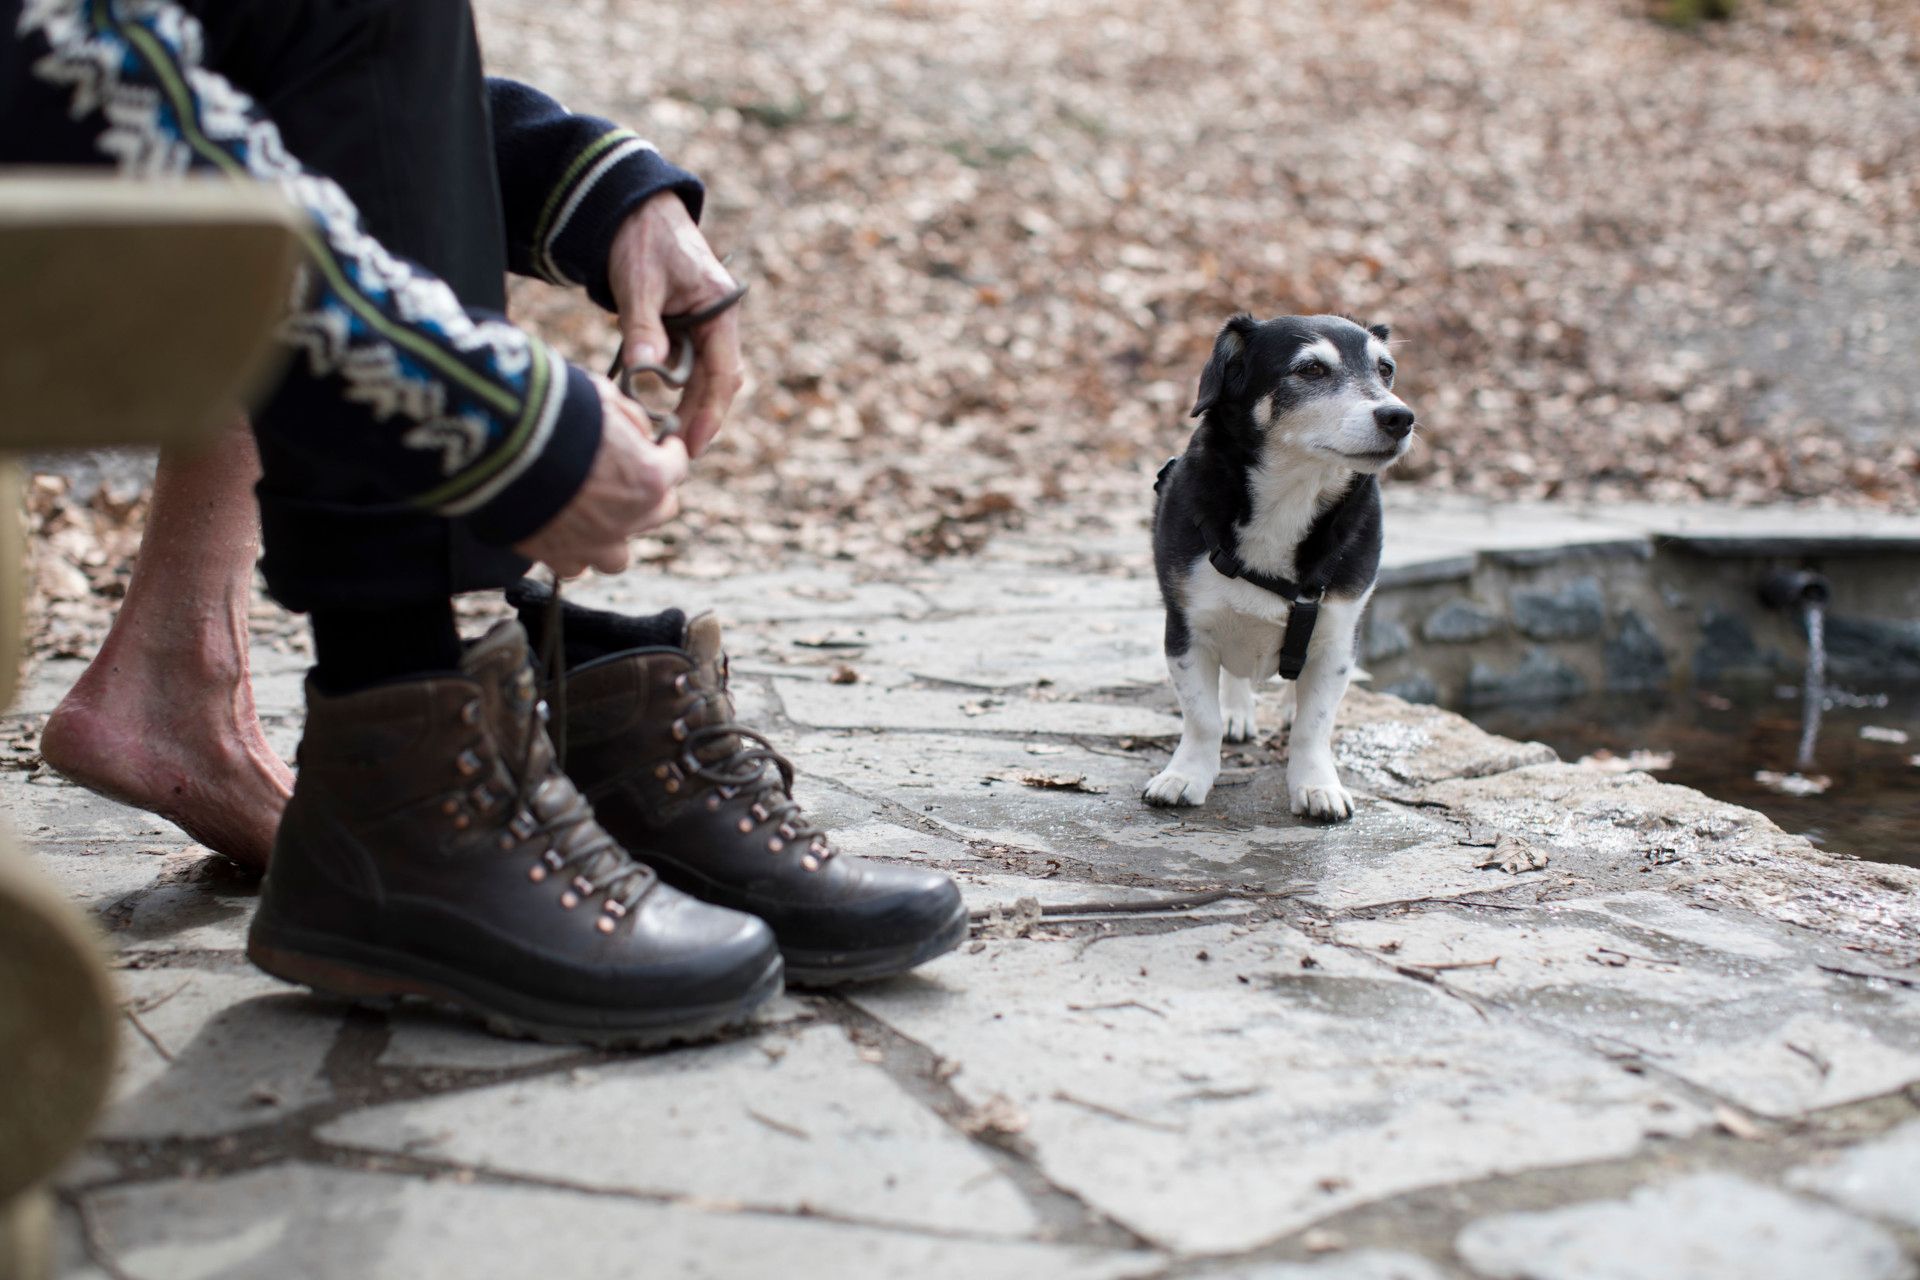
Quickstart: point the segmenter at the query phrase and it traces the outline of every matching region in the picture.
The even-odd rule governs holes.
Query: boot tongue
[[[500,748],[515,769],[527,756],[530,735],[544,733],[534,709],[537,702],[530,663],[530,649],[525,631],[517,621],[508,620],[497,623],[486,635],[466,648],[460,669],[480,685],[482,703]]]
[[[713,692],[724,692],[726,685],[726,667],[719,618],[710,611],[698,615],[687,623],[683,647],[695,665],[690,681],[701,689]]]
[[[687,679],[691,686],[707,695],[704,714],[698,717],[699,723],[712,724],[733,721],[735,711],[727,687],[728,674],[726,657],[722,645],[721,627],[717,615],[705,611],[687,622],[682,648],[693,665]],[[731,733],[708,741],[698,749],[698,755],[710,761],[722,759],[738,750],[741,743]]]

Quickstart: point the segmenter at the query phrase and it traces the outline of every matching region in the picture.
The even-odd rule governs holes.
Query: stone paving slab
[[[1518,1025],[1494,1025],[1464,1003],[1292,930],[1208,924],[1172,935],[989,945],[928,966],[923,981],[852,992],[858,1006],[963,1067],[953,1086],[978,1107],[1003,1098],[1025,1120],[1021,1130],[1049,1177],[1156,1243],[1182,1253],[1247,1250],[1343,1208],[1412,1187],[1625,1154],[1649,1132],[1680,1133],[1705,1120],[1698,1106],[1663,1085]],[[1522,1060],[1527,1089],[1510,1087]]]
[[[984,697],[972,690],[880,689],[871,684],[836,685],[782,678],[774,684],[784,714],[796,724],[811,728],[1044,734],[1115,738],[1178,737],[1178,717],[1132,705],[1058,701],[1026,697]]]
[[[317,1130],[323,1143],[425,1157],[494,1172],[656,1197],[738,1202],[758,1210],[797,1213],[987,1237],[1033,1235],[1040,1223],[1026,1201],[981,1152],[907,1095],[837,1027],[812,1027],[776,1042],[727,1044],[637,1063],[582,1068],[558,1078],[508,1084],[358,1112]]]
[[[1407,1254],[1367,1251],[1302,1263],[1289,1262],[1243,1263],[1194,1272],[1195,1280],[1442,1280],[1443,1273],[1425,1259]]]
[[[1633,1051],[1646,1063],[1757,1113],[1783,1118],[1892,1091],[1920,1075],[1920,992],[1881,989],[1821,970],[1817,964],[1841,965],[1848,953],[1792,937],[1784,926],[1728,908],[1714,913],[1715,939],[1711,943],[1666,932],[1656,923],[1626,918],[1598,899],[1555,902],[1545,907],[1489,916],[1434,912],[1340,923],[1334,932],[1342,941],[1408,965],[1434,966],[1445,986],[1520,1012],[1531,1021],[1566,1031],[1603,1050]],[[1635,895],[1665,906],[1664,897]]]
[[[105,1138],[203,1137],[266,1124],[329,1096],[321,1067],[338,1030],[338,1020],[279,982],[252,971],[230,973],[178,968],[121,971],[119,979],[131,1034],[125,1035],[110,1108],[98,1131]]]
[[[1640,1280],[1655,1275],[1667,1280],[1812,1280],[1911,1280],[1917,1267],[1893,1237],[1876,1225],[1833,1208],[1731,1176],[1712,1173],[1643,1188],[1626,1199],[1488,1219],[1473,1225],[1458,1241],[1459,1254],[1486,1280]]]
[[[1154,656],[1158,627],[1142,538],[1061,542],[1015,534],[989,558],[868,581],[839,564],[740,578],[626,578],[585,584],[573,597],[628,608],[719,606],[729,618],[739,706],[800,765],[802,799],[856,853],[947,867],[984,920],[962,949],[904,980],[778,1001],[757,1027],[719,1044],[638,1057],[501,1041],[431,1012],[345,1013],[252,973],[239,953],[254,890],[169,827],[52,780],[0,774],[0,803],[113,946],[128,1010],[124,1062],[100,1140],[62,1175],[67,1275],[266,1275],[332,1278],[614,1273],[644,1251],[648,1275],[1154,1277],[1158,1280],[1482,1280],[1509,1273],[1585,1278],[1586,1245],[1633,1233],[1619,1213],[1647,1217],[1649,1247],[1718,1261],[1722,1236],[1687,1223],[1781,1220],[1783,1258],[1809,1240],[1874,1277],[1920,1253],[1901,1189],[1919,1184],[1920,873],[1826,856],[1755,815],[1646,778],[1571,766],[1438,711],[1355,689],[1334,743],[1360,812],[1332,828],[1287,813],[1277,687],[1262,691],[1263,739],[1234,748],[1206,807],[1162,812],[1138,802],[1179,724]],[[298,654],[265,654],[263,712],[283,739],[299,721]],[[1029,907],[1150,902],[1202,892],[1225,895],[1193,908],[1033,918]],[[1510,873],[1488,861],[1502,835],[1546,857]],[[45,669],[29,700],[50,707],[68,670]]]
[[[429,1178],[348,1171],[291,1163],[229,1177],[140,1184],[93,1195],[91,1213],[100,1236],[113,1243],[122,1275],[142,1280],[180,1280],[184,1277],[341,1277],[347,1280],[521,1280],[542,1276],[782,1277],[786,1280],[840,1280],[849,1275],[947,1280],[1026,1280],[1038,1276],[1068,1280],[1127,1280],[1156,1272],[1163,1260],[1143,1252],[916,1234],[797,1216],[741,1212],[726,1205],[641,1201],[521,1183],[482,1182],[458,1174]],[[117,1280],[71,1252],[61,1273],[73,1280]]]
[[[1819,1160],[1792,1171],[1786,1179],[1790,1186],[1819,1195],[1861,1214],[1875,1216],[1920,1231],[1920,1184],[1916,1184],[1915,1171],[1920,1169],[1920,1121],[1912,1121],[1882,1138],[1844,1151],[1825,1153]]]
[[[966,840],[1082,859],[1105,872],[1176,882],[1231,882],[1276,890],[1310,880],[1316,866],[1375,866],[1414,844],[1448,835],[1450,829],[1412,809],[1360,802],[1368,820],[1329,827],[1290,815],[1283,771],[1264,748],[1235,753],[1206,808],[1156,811],[1137,802],[1138,792],[1165,761],[1162,753],[1097,750],[1086,744],[1045,744],[1048,754],[1034,755],[1035,739],[928,734],[902,735],[805,735],[792,742],[792,755],[806,772],[862,795],[885,795],[915,815]],[[1077,790],[1030,786],[1016,779],[1023,772],[1080,778]]]

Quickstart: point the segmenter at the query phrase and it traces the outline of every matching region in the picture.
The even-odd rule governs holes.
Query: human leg
[[[247,425],[237,422],[217,447],[197,456],[164,456],[158,470],[139,560],[102,649],[49,718],[42,735],[41,753],[51,767],[79,784],[172,821],[198,842],[248,867],[263,868],[293,781],[291,771],[265,740],[252,696],[247,629],[260,527],[252,490],[260,468]]]

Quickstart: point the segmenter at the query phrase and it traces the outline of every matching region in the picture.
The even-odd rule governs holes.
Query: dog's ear
[[[1190,416],[1199,418],[1219,402],[1238,398],[1245,380],[1245,355],[1248,337],[1256,329],[1258,323],[1250,314],[1240,313],[1229,318],[1218,334],[1211,357],[1201,375],[1196,401]]]
[[[1377,323],[1366,326],[1368,332],[1383,343],[1389,342],[1391,337],[1391,330],[1389,325],[1382,323]]]

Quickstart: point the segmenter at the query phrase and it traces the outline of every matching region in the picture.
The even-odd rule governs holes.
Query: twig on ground
[[[1403,975],[1429,982],[1437,981],[1439,974],[1447,971],[1497,967],[1500,957],[1496,956],[1485,960],[1458,962],[1427,963],[1409,962],[1394,965],[1395,971]]]
[[[1153,899],[1129,900],[1103,900],[1081,903],[1057,903],[1040,906],[1040,914],[1045,917],[1082,916],[1116,914],[1131,914],[1188,909],[1209,904],[1233,896],[1233,890],[1219,889],[1184,895]],[[976,921],[987,919],[992,909],[970,911],[969,918]]]
[[[770,1117],[752,1108],[747,1108],[746,1113],[750,1118],[767,1127],[788,1136],[805,1141],[811,1141],[811,1134],[797,1127]]]
[[[1125,1000],[1099,1004],[1069,1004],[1065,1007],[1070,1011],[1082,1012],[1089,1011],[1115,1010],[1126,1008],[1136,1008],[1162,1018],[1166,1017],[1164,1012],[1137,1000]]]
[[[1813,1066],[1819,1076],[1823,1079],[1831,1074],[1832,1064],[1823,1056],[1811,1049],[1791,1042],[1785,1042],[1785,1047],[1790,1051],[1808,1060]]]
[[[1186,1133],[1185,1127],[1172,1125],[1140,1116],[1103,1104],[1078,1097],[1063,1090],[1056,1090],[1053,1096],[1054,1100],[1076,1106],[1112,1119],[1170,1133]]]
[[[175,1060],[175,1056],[145,1024],[136,1010],[129,1006],[123,1008],[123,1014],[135,1029],[166,1062],[171,1063]]]
[[[1822,964],[1817,967],[1823,971],[1838,975],[1862,979],[1887,981],[1911,989],[1920,989],[1920,981],[1882,972],[1866,971]]]

